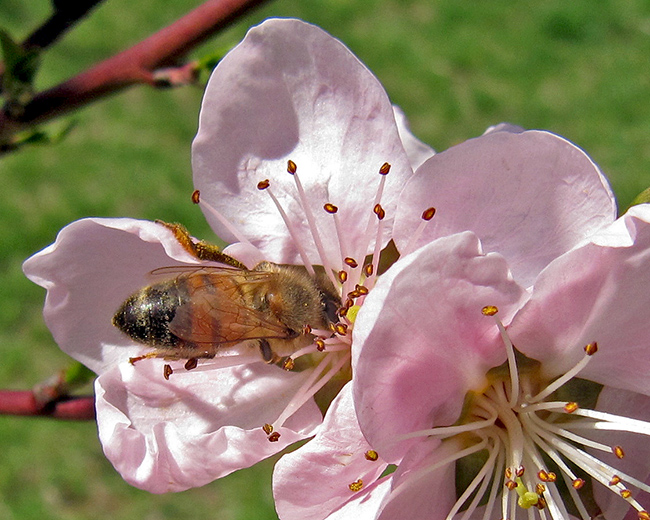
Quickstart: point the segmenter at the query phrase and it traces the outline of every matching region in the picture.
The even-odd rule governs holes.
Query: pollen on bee
[[[191,196],[191,199],[194,204],[199,204],[200,202],[200,192],[197,188],[196,190],[194,190]]]
[[[270,185],[270,183],[269,179],[265,179],[265,180],[258,182],[257,187],[258,190],[263,190],[267,189]]]
[[[357,480],[348,485],[349,489],[354,492],[357,492],[361,490],[363,486],[363,482],[361,478]]]

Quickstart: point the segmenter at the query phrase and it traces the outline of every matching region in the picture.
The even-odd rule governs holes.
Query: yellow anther
[[[374,461],[378,460],[378,454],[376,451],[372,450],[369,450],[364,454],[366,459],[370,461]]]
[[[295,162],[291,160],[288,160],[287,167],[287,172],[293,175],[294,174],[295,174],[297,170],[297,166]]]
[[[623,459],[625,455],[623,448],[619,445],[617,445],[612,448],[612,451],[617,458],[619,459]]]
[[[593,342],[588,344],[584,347],[586,354],[590,356],[596,353],[598,349],[597,342]]]
[[[358,479],[357,481],[353,482],[348,486],[351,491],[356,492],[360,491],[363,487],[363,483],[362,479]]]
[[[499,309],[495,306],[490,305],[483,307],[482,310],[483,315],[488,316],[493,316],[497,314],[498,310]]]
[[[388,174],[391,168],[391,166],[388,162],[384,162],[386,163],[383,163],[379,170],[380,175],[384,175]]]
[[[578,410],[579,406],[577,402],[568,402],[563,408],[566,413],[572,413]]]

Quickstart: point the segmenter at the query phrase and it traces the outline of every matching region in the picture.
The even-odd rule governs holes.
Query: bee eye
[[[338,310],[339,306],[338,302],[333,301],[325,297],[324,296],[322,303],[324,312],[327,317],[328,321],[332,323],[336,323],[339,321],[338,316]]]

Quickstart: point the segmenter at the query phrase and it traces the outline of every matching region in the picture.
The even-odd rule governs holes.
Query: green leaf
[[[69,366],[65,371],[64,380],[68,387],[78,387],[94,380],[96,376],[94,372],[93,372],[84,365],[78,362],[76,362]]]
[[[630,206],[630,207],[639,204],[645,203],[649,203],[650,201],[650,187],[643,191],[638,195],[635,198],[632,202]]]

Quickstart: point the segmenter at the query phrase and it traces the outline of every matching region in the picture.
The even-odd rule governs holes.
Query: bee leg
[[[130,357],[129,359],[129,363],[133,365],[137,362],[146,359],[159,357],[157,351],[153,351],[146,354],[140,356],[134,357]]]
[[[262,356],[263,360],[268,364],[274,364],[278,362],[281,358],[274,353],[267,339],[259,339],[259,346]]]
[[[217,262],[237,268],[246,270],[246,266],[237,260],[225,254],[216,246],[203,241],[194,242],[187,229],[182,225],[178,223],[169,223],[156,219],[156,223],[164,226],[173,232],[175,238],[188,253],[200,260]]]

